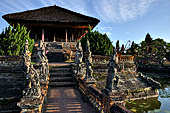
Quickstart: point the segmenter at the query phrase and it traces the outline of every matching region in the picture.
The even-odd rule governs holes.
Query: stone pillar
[[[44,28],[42,28],[42,41],[44,41]]]
[[[35,38],[37,41],[37,33],[35,33]]]
[[[54,38],[53,42],[56,42],[56,34],[54,34]]]
[[[67,37],[68,39],[67,34],[67,28],[65,31],[65,41],[67,44]]]
[[[90,46],[89,40],[87,40],[86,46],[86,50],[85,54],[86,54],[85,58],[86,70],[86,75],[84,79],[85,82],[89,84],[95,84],[96,82],[97,81],[93,78],[92,74],[93,76],[92,63],[92,59],[91,55]]]

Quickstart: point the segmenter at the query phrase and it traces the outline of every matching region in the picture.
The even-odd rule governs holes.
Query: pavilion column
[[[74,41],[74,34],[72,34],[72,41]]]
[[[56,42],[56,34],[54,34],[54,38],[53,42]]]
[[[65,41],[67,44],[67,28],[65,31]]]
[[[35,38],[37,41],[37,33],[35,33]]]
[[[42,41],[44,41],[44,28],[42,28]]]

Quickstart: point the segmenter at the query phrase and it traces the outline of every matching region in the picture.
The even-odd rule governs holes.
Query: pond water
[[[127,108],[132,111],[138,113],[170,113],[170,74],[169,77],[164,77],[166,76],[168,75],[163,75],[165,76],[163,77],[158,74],[148,73],[143,73],[146,75],[150,77],[151,77],[157,81],[161,83],[162,87],[163,88],[159,89],[159,97],[157,98],[153,98],[140,100],[132,101],[127,101],[126,105],[126,109]]]

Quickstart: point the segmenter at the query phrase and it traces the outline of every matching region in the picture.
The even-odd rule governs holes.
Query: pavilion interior
[[[77,28],[62,28],[46,27],[45,28],[39,27],[33,27],[35,28],[31,28],[30,37],[36,40],[34,41],[37,42],[42,39],[44,33],[44,41],[47,42],[55,42],[53,41],[60,42],[77,42],[78,39],[84,34],[87,29]]]

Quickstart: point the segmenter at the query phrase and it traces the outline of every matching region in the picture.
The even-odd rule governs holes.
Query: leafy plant
[[[17,26],[13,26],[12,28],[12,26],[6,27],[4,31],[0,34],[0,55],[13,56],[17,56],[21,54],[23,52],[24,48],[24,46],[27,39],[29,43],[29,49],[31,53],[32,51],[34,43],[34,40],[32,39],[30,39],[29,35],[30,31],[27,31],[27,28],[23,26],[20,26],[20,24],[17,24]]]
[[[112,43],[106,34],[103,34],[97,31],[92,32],[94,31],[92,31],[90,26],[89,25],[88,33],[83,37],[82,37],[81,41],[83,49],[85,52],[85,48],[87,39],[89,40],[90,44],[90,48],[92,52],[92,54],[97,55],[110,55],[112,51],[113,46]]]

